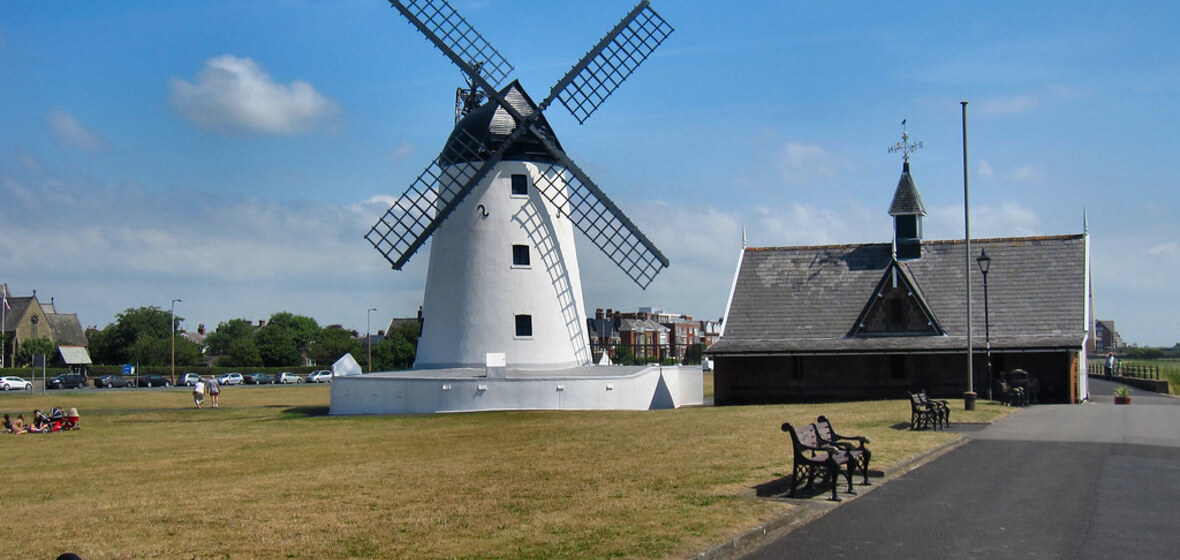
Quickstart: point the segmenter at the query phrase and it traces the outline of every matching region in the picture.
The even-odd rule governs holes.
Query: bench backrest
[[[798,428],[796,428],[789,423],[782,424],[782,430],[790,433],[792,440],[793,451],[796,457],[806,457],[809,448],[819,447],[819,443],[814,423]]]
[[[818,417],[817,422],[812,425],[815,429],[820,440],[828,442],[833,441],[834,433],[830,421],[824,416],[822,415]]]

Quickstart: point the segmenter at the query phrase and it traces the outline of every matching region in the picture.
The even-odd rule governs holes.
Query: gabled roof
[[[89,345],[87,339],[76,314],[58,314],[48,315],[47,313],[46,317],[53,332],[53,340],[60,345],[85,346]]]
[[[909,215],[925,216],[927,213],[920,194],[910,174],[908,161],[903,164],[903,170],[889,210],[890,216]]]
[[[896,259],[886,269],[880,280],[867,298],[867,303],[849,331],[848,336],[856,337],[875,336],[896,336],[943,335],[944,333],[935,315],[929,308],[919,286]],[[889,309],[884,309],[887,303],[901,303],[895,311],[891,304]]]
[[[848,331],[865,309],[866,301],[893,261],[890,243],[745,249],[737,275],[724,336],[708,350],[714,354],[777,352],[810,353],[960,351],[966,347],[965,243],[961,240],[923,242],[923,258],[898,264],[913,282],[946,335],[851,337]],[[972,240],[972,253],[985,249],[992,258],[988,280],[992,347],[1001,349],[1080,348],[1085,335],[1085,235]],[[971,260],[973,344],[984,346],[984,300],[982,276]]]
[[[35,298],[31,297],[14,297],[10,294],[7,300],[10,308],[4,311],[4,325],[0,327],[0,331],[7,332],[11,332],[15,331],[20,322],[28,311],[31,305],[35,303]]]

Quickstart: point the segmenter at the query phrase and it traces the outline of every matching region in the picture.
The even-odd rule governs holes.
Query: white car
[[[241,373],[233,373],[226,373],[216,378],[219,385],[229,386],[230,385],[239,385],[243,384],[243,377]]]
[[[316,370],[307,376],[307,382],[312,383],[330,383],[332,379],[332,372],[329,370]]]
[[[0,389],[5,391],[12,390],[20,390],[18,389],[28,390],[32,390],[32,383],[20,377],[0,377]]]
[[[291,372],[282,372],[275,377],[275,383],[286,384],[294,384],[303,383],[304,379]]]

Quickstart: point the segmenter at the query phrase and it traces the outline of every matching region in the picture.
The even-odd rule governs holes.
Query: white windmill
[[[422,310],[424,324],[414,369],[485,367],[489,355],[505,355],[507,367],[518,369],[557,370],[590,364],[580,277],[574,244],[575,227],[644,289],[669,262],[664,255],[565,153],[542,113],[556,99],[582,124],[674,29],[642,0],[559,81],[543,101],[535,104],[517,81],[501,87],[513,67],[444,0],[390,0],[391,4],[470,78],[470,87],[457,93],[457,123],[440,154],[365,236],[399,270],[427,240],[433,238]]]

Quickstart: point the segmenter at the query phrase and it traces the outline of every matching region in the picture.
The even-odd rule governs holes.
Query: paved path
[[[1180,400],[1132,389],[1131,406],[1113,406],[1113,383],[1091,380],[1091,404],[1033,406],[984,429],[965,428],[971,441],[923,466],[835,508],[830,513],[743,557],[749,560],[799,558],[911,559],[916,558],[990,559],[1093,558],[1171,559],[1180,557]]]

